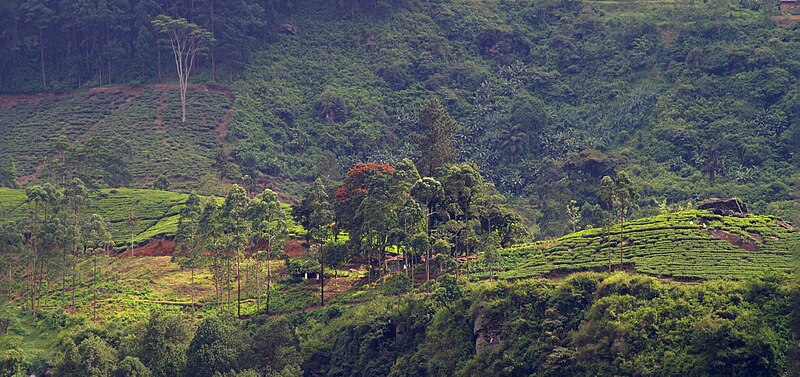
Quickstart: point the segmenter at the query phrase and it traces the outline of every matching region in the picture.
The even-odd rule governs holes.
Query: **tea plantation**
[[[744,278],[772,271],[790,271],[791,254],[800,248],[800,230],[772,216],[748,215],[744,217],[716,215],[703,210],[690,210],[640,219],[612,227],[610,231],[599,228],[584,230],[547,242],[523,245],[502,250],[495,270],[498,278],[513,279],[534,276],[551,275],[580,270],[607,270],[610,261],[614,270],[623,268],[641,273],[678,279]],[[473,277],[485,277],[490,271],[485,261],[475,263]]]
[[[104,88],[64,95],[47,96],[43,98],[22,96],[19,100],[0,103],[0,133],[6,136],[0,139],[0,160],[9,159],[14,160],[24,181],[34,180],[53,157],[51,141],[63,136],[69,144],[69,148],[77,148],[93,138],[106,143],[120,143],[128,145],[112,145],[111,149],[117,149],[135,183],[146,185],[161,173],[175,182],[196,182],[213,171],[214,158],[223,148],[222,144],[233,103],[232,97],[225,91],[198,86],[188,92],[188,115],[186,124],[181,122],[179,90],[169,85],[148,87]]]

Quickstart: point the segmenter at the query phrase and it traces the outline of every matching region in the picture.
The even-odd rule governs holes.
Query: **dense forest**
[[[115,376],[792,376],[800,374],[800,64],[800,16],[779,9],[779,3],[742,0],[683,1],[165,0],[9,0],[0,2],[0,284],[0,375]]]

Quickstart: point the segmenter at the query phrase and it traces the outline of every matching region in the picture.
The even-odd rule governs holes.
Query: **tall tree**
[[[265,313],[269,314],[271,291],[271,266],[272,254],[276,250],[280,243],[287,235],[286,216],[281,208],[276,192],[266,189],[251,201],[248,210],[248,217],[252,220],[253,240],[256,245],[262,242],[266,242],[265,250],[261,253],[256,253],[256,261],[263,257],[267,263]],[[259,306],[260,298],[259,289],[257,289],[257,311],[261,308]],[[259,266],[256,273],[260,272]]]
[[[248,221],[247,214],[249,199],[244,188],[234,185],[226,197],[221,209],[221,215],[223,230],[226,236],[227,246],[228,251],[233,254],[236,260],[237,300],[237,315],[241,315],[241,258],[245,245],[249,242],[251,227],[252,223]]]
[[[32,42],[38,45],[40,56],[39,55],[40,70],[42,82],[42,89],[48,89],[48,82],[45,66],[45,38],[57,15],[50,5],[47,0],[28,0],[21,3],[20,7],[23,12],[26,23],[34,28],[33,32],[36,37]]]
[[[331,226],[334,220],[334,216],[326,189],[321,179],[317,179],[313,184],[308,187],[303,197],[301,204],[293,211],[293,215],[304,227],[307,233],[307,237],[311,242],[312,246],[318,250],[320,263],[320,291],[321,305],[324,305],[324,250],[320,244],[325,241],[330,234]]]
[[[11,159],[5,159],[0,166],[0,187],[15,188],[19,188],[17,181],[18,170],[15,162]]]
[[[615,181],[608,176],[604,176],[601,180],[598,196],[608,205],[613,215],[613,220],[615,224],[624,225],[628,212],[634,201],[638,199],[639,195],[635,187],[628,174],[624,171],[620,170],[617,174],[617,180]],[[622,249],[620,246],[619,251],[619,262],[622,266]],[[611,263],[609,260],[609,269]]]
[[[398,186],[393,175],[379,175],[373,176],[369,183],[369,188],[366,195],[357,210],[355,220],[358,225],[351,234],[351,238],[361,240],[371,254],[377,253],[378,269],[381,279],[381,285],[386,274],[386,250],[389,233],[397,224],[397,209],[403,203],[397,201],[403,197],[396,191]],[[370,266],[373,259],[370,254]]]
[[[449,114],[442,104],[438,97],[431,97],[421,108],[418,119],[418,123],[422,130],[422,134],[417,139],[417,145],[421,153],[420,165],[427,176],[433,176],[436,170],[440,167],[455,161],[458,156],[457,151],[453,145],[455,135],[459,130],[459,126],[456,122]]]
[[[24,245],[24,235],[19,227],[16,223],[0,224],[0,255],[3,258],[0,261],[6,287],[5,294],[7,299],[10,297],[13,284],[13,275],[15,254],[18,256]]]
[[[98,276],[97,254],[104,253],[107,251],[112,242],[112,236],[108,229],[109,225],[103,217],[97,214],[93,214],[89,219],[86,225],[84,233],[84,248],[93,261],[93,294],[92,307],[94,320],[97,320],[97,314],[96,310],[97,306]]]
[[[191,274],[190,285],[191,297],[192,317],[194,320],[195,314],[195,307],[194,303],[195,295],[195,266],[201,254],[200,220],[203,211],[199,196],[193,191],[187,199],[180,213],[177,232],[175,236],[176,250],[183,259],[184,264],[188,266]]]
[[[200,215],[198,232],[202,242],[203,249],[209,251],[213,257],[212,270],[214,281],[216,302],[222,302],[220,286],[222,274],[220,271],[222,253],[224,249],[223,245],[224,237],[222,233],[222,227],[218,200],[213,196],[204,200],[203,209]]]
[[[64,188],[64,199],[69,210],[68,220],[65,225],[69,228],[67,232],[71,246],[71,298],[73,311],[75,308],[76,270],[79,254],[79,250],[81,235],[81,217],[83,210],[89,205],[89,192],[81,179],[77,178],[73,178]]]
[[[194,23],[190,23],[185,18],[174,19],[165,15],[159,15],[152,23],[159,32],[168,35],[173,53],[179,80],[179,85],[181,98],[182,118],[182,122],[186,122],[187,111],[186,106],[189,79],[197,54],[205,49],[208,44],[212,44],[215,40],[212,33]]]
[[[417,202],[424,205],[426,209],[426,214],[424,222],[426,225],[426,238],[429,242],[426,246],[426,281],[430,281],[430,267],[431,251],[430,242],[433,218],[434,210],[436,206],[444,197],[444,191],[440,182],[430,177],[424,177],[416,182],[411,189],[411,195]]]

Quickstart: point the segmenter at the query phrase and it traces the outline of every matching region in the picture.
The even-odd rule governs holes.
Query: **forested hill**
[[[752,204],[755,212],[777,215],[796,223],[800,221],[797,203],[800,177],[800,109],[798,99],[800,32],[794,24],[780,26],[769,18],[778,12],[776,2],[731,1],[662,3],[553,1],[522,2],[334,1],[240,1],[232,5],[211,0],[189,2],[111,1],[95,13],[50,0],[3,1],[0,24],[4,54],[0,58],[0,87],[4,91],[59,91],[102,84],[144,83],[173,78],[169,49],[158,49],[151,20],[160,13],[184,17],[214,32],[218,41],[201,60],[193,80],[229,85],[237,99],[227,138],[233,148],[226,150],[241,169],[228,169],[229,178],[264,177],[304,180],[320,176],[334,181],[356,161],[392,162],[418,154],[416,111],[428,96],[437,95],[461,127],[456,141],[462,160],[473,161],[534,223],[539,236],[566,234],[569,222],[564,210],[573,199],[581,211],[582,227],[599,224],[596,192],[600,178],[623,169],[632,174],[641,195],[636,216],[655,214],[657,207],[718,196],[737,196]]]

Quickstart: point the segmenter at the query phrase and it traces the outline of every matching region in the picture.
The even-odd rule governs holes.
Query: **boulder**
[[[278,32],[283,34],[292,35],[296,35],[297,31],[297,29],[294,25],[287,23],[283,23],[278,26]]]

